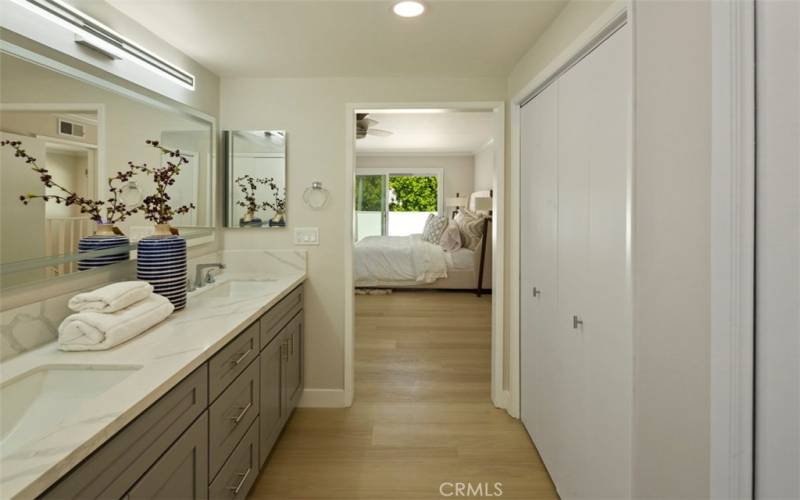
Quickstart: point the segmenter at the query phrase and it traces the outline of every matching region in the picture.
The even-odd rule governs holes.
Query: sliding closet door
[[[581,496],[600,496],[614,498],[629,498],[631,494],[632,353],[632,325],[629,308],[629,260],[627,224],[630,126],[631,68],[629,27],[623,27],[581,62],[590,82],[587,94],[589,112],[583,113],[588,133],[582,142],[588,159],[588,258],[583,279],[583,303],[580,308],[584,323],[583,333],[584,408],[581,413],[586,440],[584,449],[587,466],[581,477]]]
[[[561,372],[558,376],[562,379],[562,417],[556,431],[563,435],[565,459],[560,472],[562,477],[558,486],[561,497],[572,498],[580,496],[588,469],[585,457],[586,442],[591,436],[587,435],[585,425],[585,364],[583,348],[584,327],[579,322],[586,321],[587,291],[589,228],[589,174],[593,151],[590,141],[593,133],[590,115],[592,107],[593,68],[583,60],[564,75],[558,81],[558,106],[559,110],[557,127],[558,139],[558,279],[557,334],[561,347],[557,354]]]
[[[522,235],[521,354],[522,420],[534,440],[562,497],[595,498],[630,498],[631,492],[632,328],[630,313],[629,191],[630,151],[631,51],[629,27],[621,28],[522,108],[521,166],[523,211],[521,215]]]
[[[546,431],[558,425],[562,417],[558,412],[564,407],[560,400],[566,392],[561,386],[559,357],[552,355],[560,349],[555,323],[555,313],[557,305],[557,132],[557,86],[552,85],[524,106],[521,113],[521,240],[522,244],[521,271],[521,419],[550,470],[561,470],[557,464],[567,460],[561,434]]]

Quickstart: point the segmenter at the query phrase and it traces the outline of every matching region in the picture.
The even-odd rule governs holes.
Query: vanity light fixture
[[[419,16],[425,12],[425,6],[422,2],[414,0],[404,0],[394,4],[393,11],[397,16],[408,18]]]
[[[15,3],[24,7],[43,18],[71,31],[75,34],[75,42],[80,45],[88,47],[112,59],[127,59],[189,90],[195,90],[195,76],[165,60],[112,30],[100,22],[68,4],[62,0],[11,0]]]

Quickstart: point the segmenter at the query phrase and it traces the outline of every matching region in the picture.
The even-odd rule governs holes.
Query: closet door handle
[[[574,329],[578,329],[579,327],[583,327],[584,322],[583,321],[579,316],[575,315],[573,317],[573,327]]]

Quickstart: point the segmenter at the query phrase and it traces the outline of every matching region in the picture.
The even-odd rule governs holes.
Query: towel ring
[[[322,208],[327,204],[329,197],[329,191],[324,188],[321,181],[313,181],[310,187],[308,187],[304,190],[303,197],[304,202],[311,208],[317,210]]]

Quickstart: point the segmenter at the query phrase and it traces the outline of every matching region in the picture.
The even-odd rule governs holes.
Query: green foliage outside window
[[[356,206],[358,211],[382,211],[384,207],[383,189],[384,178],[380,175],[359,175],[356,179]]]
[[[434,176],[390,176],[389,181],[389,188],[392,194],[392,198],[389,204],[389,210],[395,212],[436,212],[438,208],[437,198],[438,188],[438,178]],[[384,207],[384,177],[380,175],[358,175],[356,181],[356,206],[358,211],[382,211]]]
[[[389,187],[395,195],[389,205],[389,210],[396,212],[436,212],[438,208],[437,200],[438,180],[436,176],[392,176],[389,180]]]

